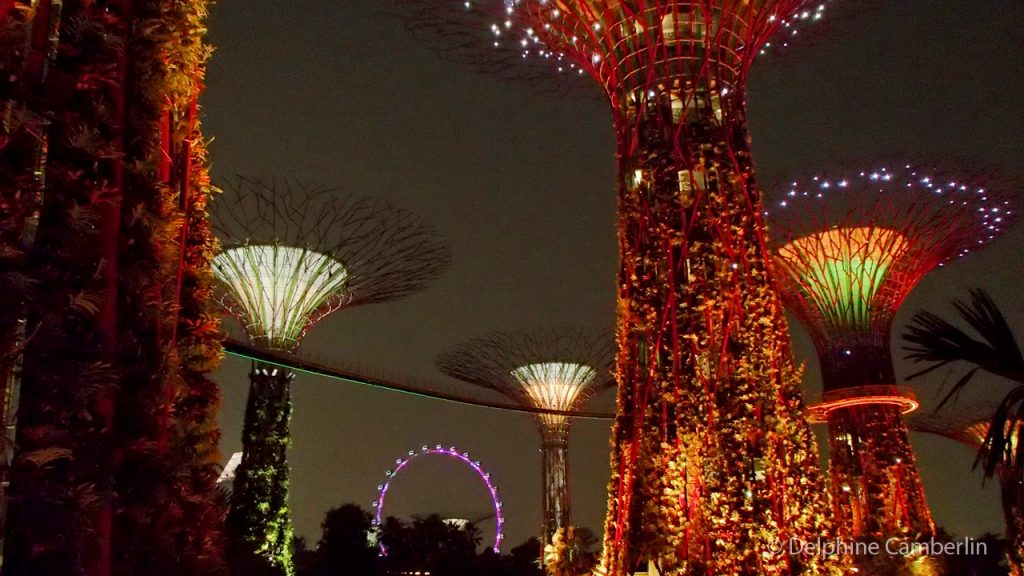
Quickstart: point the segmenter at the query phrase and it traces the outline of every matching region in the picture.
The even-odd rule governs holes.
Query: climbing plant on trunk
[[[8,574],[211,574],[223,571],[218,534],[222,513],[215,496],[218,391],[206,375],[219,359],[218,321],[209,304],[210,260],[216,246],[206,222],[206,201],[213,191],[206,173],[205,144],[199,128],[197,103],[209,49],[202,41],[208,1],[134,0],[107,2],[42,0],[16,3],[4,16],[3,39],[25,48],[5,61],[7,110],[33,123],[14,126],[25,145],[0,149],[4,162],[31,176],[3,181],[1,206],[11,215],[11,232],[1,237],[6,251],[24,253],[10,268],[31,281],[31,289],[5,311],[25,319],[16,461],[12,470],[11,503],[4,557]],[[38,231],[28,245],[22,232],[35,209],[39,210]]]

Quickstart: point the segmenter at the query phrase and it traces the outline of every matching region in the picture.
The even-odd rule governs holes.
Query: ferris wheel
[[[374,514],[373,525],[379,529],[383,524],[383,510],[387,494],[394,479],[398,474],[402,470],[414,460],[421,457],[436,456],[451,458],[471,468],[484,483],[492,500],[495,522],[495,537],[492,547],[495,553],[500,552],[500,547],[503,537],[503,528],[504,520],[501,501],[498,495],[497,486],[491,481],[490,474],[483,470],[479,461],[471,459],[468,452],[460,452],[454,447],[445,448],[439,444],[434,447],[423,445],[419,451],[411,450],[403,457],[395,460],[396,467],[386,472],[386,480],[377,487],[378,492],[377,499],[373,502]],[[381,544],[381,552],[386,553],[385,547]]]

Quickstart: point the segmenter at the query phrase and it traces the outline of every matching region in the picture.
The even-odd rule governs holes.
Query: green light
[[[213,259],[213,270],[216,277],[227,289],[236,306],[229,308],[244,325],[250,337],[277,349],[292,350],[297,346],[313,314],[322,308],[331,304],[331,300],[344,290],[348,280],[348,272],[341,263],[326,255],[308,249],[277,245],[263,245],[255,244],[226,249]]]
[[[832,333],[869,329],[875,309],[873,304],[880,289],[886,280],[895,261],[905,252],[909,245],[904,237],[892,230],[869,227],[839,228],[798,238],[778,250],[782,271],[796,281],[804,297],[818,309]]]

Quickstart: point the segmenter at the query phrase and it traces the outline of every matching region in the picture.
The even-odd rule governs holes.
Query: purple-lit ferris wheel
[[[479,461],[471,459],[468,452],[460,452],[454,447],[445,448],[439,444],[434,447],[424,445],[419,451],[410,450],[406,456],[396,460],[396,467],[386,473],[387,478],[384,483],[378,486],[378,498],[373,502],[374,512],[373,526],[380,528],[383,524],[383,510],[387,494],[394,479],[398,474],[402,470],[414,460],[423,456],[445,456],[456,460],[470,467],[480,478],[484,483],[492,500],[495,516],[495,538],[492,547],[495,553],[499,553],[503,535],[503,527],[504,521],[502,507],[502,503],[499,498],[496,485],[490,480],[490,474],[483,470]],[[381,545],[381,553],[385,552],[383,545]]]

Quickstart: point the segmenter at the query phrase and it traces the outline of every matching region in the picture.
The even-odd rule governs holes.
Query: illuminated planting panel
[[[326,306],[345,289],[349,275],[342,263],[323,254],[307,249],[276,245],[248,245],[223,251],[214,258],[213,267],[215,276],[228,290],[233,305],[227,307],[245,327],[251,339],[264,339],[273,347],[292,349],[298,344],[314,313]]]
[[[222,485],[230,487],[235,477],[237,469],[241,462],[243,454],[242,452],[234,452],[227,462],[217,480],[217,486],[222,486]]]
[[[523,365],[511,371],[511,375],[523,388],[536,407],[554,410],[571,410],[581,394],[597,375],[594,369],[583,364],[555,362],[546,362]],[[567,416],[544,414],[540,419],[546,423],[555,424],[564,422]]]
[[[444,448],[441,444],[434,447],[424,446],[418,451],[410,450],[406,457],[397,459],[395,469],[386,471],[387,478],[385,482],[377,487],[378,491],[377,500],[372,503],[374,510],[374,526],[382,527],[384,519],[383,511],[387,494],[395,477],[414,460],[422,456],[429,456],[433,455],[450,457],[470,467],[480,478],[484,483],[490,495],[494,509],[496,526],[495,539],[492,547],[495,553],[499,553],[503,535],[504,518],[502,504],[498,496],[497,488],[492,482],[489,474],[483,470],[479,461],[471,460],[467,452],[460,452],[454,447]],[[386,548],[381,544],[381,552],[386,555]]]
[[[783,262],[782,268],[802,289],[805,295],[836,328],[867,330],[870,325],[874,298],[885,280],[894,263],[908,249],[908,242],[896,231],[870,227],[838,228],[796,239],[778,249],[778,256]]]

